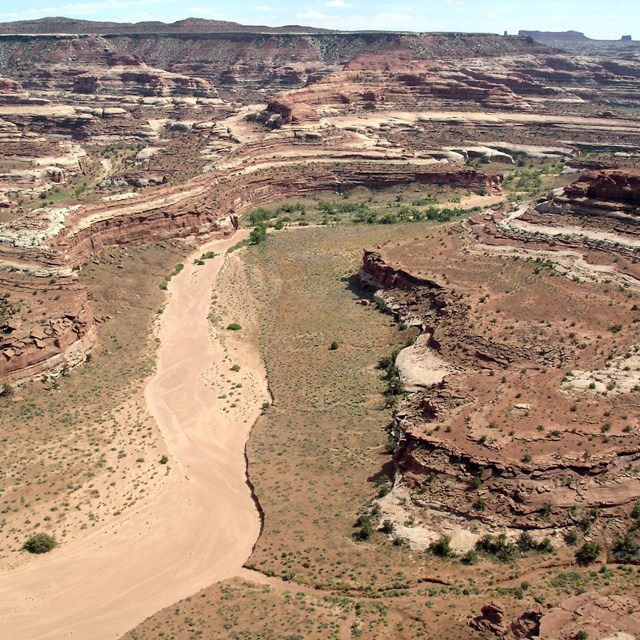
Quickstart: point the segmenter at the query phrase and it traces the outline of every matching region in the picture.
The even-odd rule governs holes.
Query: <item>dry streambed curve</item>
[[[244,448],[250,429],[268,395],[264,368],[249,346],[235,348],[234,358],[243,364],[243,373],[253,386],[242,412],[222,412],[215,380],[227,368],[224,345],[211,332],[208,317],[212,288],[223,263],[225,250],[239,239],[237,234],[231,239],[214,241],[199,250],[221,253],[201,266],[193,264],[200,251],[188,259],[183,270],[168,285],[171,296],[160,319],[157,371],[145,389],[146,404],[157,422],[169,453],[168,480],[161,493],[116,523],[31,561],[27,566],[0,576],[0,636],[6,640],[116,639],[151,614],[215,582],[238,575],[260,532],[260,519],[247,484]]]

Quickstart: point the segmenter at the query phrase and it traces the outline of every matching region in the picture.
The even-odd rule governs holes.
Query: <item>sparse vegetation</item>
[[[598,543],[590,541],[591,542],[586,542],[576,551],[575,556],[577,562],[581,565],[589,565],[595,562],[598,558],[602,549]]]
[[[54,537],[46,533],[37,533],[30,537],[24,544],[23,549],[32,554],[43,554],[49,552],[58,545]]]

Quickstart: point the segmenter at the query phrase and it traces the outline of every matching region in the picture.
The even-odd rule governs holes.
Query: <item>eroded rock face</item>
[[[100,249],[113,243],[144,242],[147,238],[200,237],[232,232],[240,214],[278,198],[362,186],[374,189],[409,184],[435,184],[494,194],[502,192],[502,177],[497,170],[476,171],[463,165],[471,161],[514,163],[516,158],[566,158],[575,153],[577,146],[520,144],[491,141],[487,127],[564,127],[575,133],[590,130],[595,123],[565,118],[566,105],[623,101],[629,107],[638,93],[634,62],[577,58],[550,51],[526,38],[451,34],[311,33],[304,29],[257,32],[245,28],[224,34],[197,22],[182,23],[159,35],[147,24],[134,34],[131,28],[54,20],[47,35],[11,34],[19,25],[0,26],[6,34],[0,41],[0,208],[4,217],[0,227],[0,259],[6,267],[41,276],[67,276]],[[191,135],[195,146],[202,145],[201,164],[190,172],[169,139]],[[514,353],[476,338],[463,344],[475,357],[499,364]],[[637,124],[630,120],[604,120],[597,125],[635,136]],[[265,113],[264,128],[247,122],[241,105],[258,103],[256,113]],[[529,111],[540,104],[560,115],[553,121],[536,119]],[[462,127],[465,135],[446,145],[439,132]],[[43,22],[19,27],[42,34]],[[479,120],[477,110],[490,110],[489,120]],[[86,200],[84,188],[100,192]],[[90,32],[69,34],[83,26]]]
[[[481,615],[475,617],[468,621],[469,626],[474,629],[481,632],[488,632],[492,633],[498,637],[505,637],[507,632],[507,628],[504,622],[504,609],[502,605],[496,602],[491,602],[481,607]]]
[[[629,637],[636,638],[640,633],[640,602],[633,597],[617,595],[606,596],[595,592],[588,592],[583,594],[569,598],[542,616],[539,623],[538,637],[550,640],[570,640],[576,637],[579,632],[585,631],[589,638],[597,638],[623,640]]]
[[[14,80],[6,78],[0,78],[0,92],[12,92],[10,93],[22,91],[22,85],[18,82]]]
[[[232,157],[226,156],[210,171],[181,184],[170,184],[166,174],[148,169],[118,173],[100,183],[103,189],[133,187],[145,192],[124,194],[126,198],[105,198],[90,203],[61,207],[51,205],[25,213],[0,226],[0,261],[7,267],[39,277],[66,277],[106,246],[160,239],[194,237],[207,238],[215,235],[232,233],[236,229],[238,216],[256,207],[287,197],[310,194],[320,190],[348,189],[362,186],[375,189],[408,184],[433,184],[500,192],[501,176],[458,166],[452,166],[371,149],[344,150],[341,136],[324,141],[322,132],[306,135],[302,145],[322,145],[322,153],[315,147],[292,147],[300,151],[291,154],[292,146],[302,144],[282,131],[266,142],[262,140],[236,147]],[[41,356],[53,366],[57,352],[45,350],[27,336],[4,344],[7,365],[0,373],[14,380],[40,372]],[[57,340],[63,352],[70,349],[67,338],[61,339],[61,332],[87,347],[91,343],[83,338],[90,333],[93,320],[87,312],[80,322],[70,321],[74,330],[56,326],[50,337]],[[207,127],[198,127],[195,131],[215,139],[225,131],[212,123]],[[70,309],[69,313],[74,319],[81,316]],[[274,162],[274,151],[283,155]],[[230,137],[227,132],[223,137],[227,146]],[[185,127],[183,134],[190,132],[192,127]]]
[[[635,206],[637,215],[637,209],[640,204],[640,170],[607,170],[586,173],[570,185],[564,189],[564,196],[569,199],[584,199],[603,200]]]
[[[88,302],[86,289],[69,279],[61,279],[54,285],[45,286],[35,278],[21,276],[9,279],[1,278],[4,305],[0,304],[0,379],[10,383],[45,373],[58,374],[84,361],[96,344],[96,333],[94,319]],[[25,307],[34,304],[33,292],[38,292],[38,311],[40,315],[25,313]]]
[[[547,534],[577,527],[596,528],[598,516],[624,523],[632,504],[640,498],[640,445],[638,426],[627,411],[638,404],[632,355],[637,349],[626,285],[613,294],[598,278],[631,282],[626,262],[613,243],[609,247],[611,268],[604,268],[602,255],[584,253],[585,270],[593,259],[593,279],[583,281],[567,269],[560,246],[556,273],[552,246],[545,247],[546,276],[526,252],[533,249],[516,234],[509,236],[512,257],[504,259],[504,243],[491,255],[492,244],[474,245],[486,237],[463,232],[475,227],[467,221],[456,230],[435,238],[392,244],[364,253],[361,280],[377,289],[377,299],[407,325],[418,327],[426,338],[425,365],[433,369],[433,385],[419,388],[399,405],[393,430],[400,442],[394,458],[403,485],[413,492],[412,516],[431,531],[446,512],[475,539],[488,532],[527,530]],[[625,201],[631,181],[617,176],[621,189],[599,191]],[[611,330],[610,305],[618,305],[620,326]],[[592,453],[583,447],[592,429],[591,441],[599,439]],[[490,228],[495,215],[484,215],[484,225]],[[540,323],[555,328],[552,332],[540,329]],[[465,256],[473,254],[473,270]],[[427,504],[441,515],[431,516]],[[582,302],[587,297],[591,301],[586,310]],[[612,354],[605,364],[602,353]],[[611,417],[600,423],[601,414]]]

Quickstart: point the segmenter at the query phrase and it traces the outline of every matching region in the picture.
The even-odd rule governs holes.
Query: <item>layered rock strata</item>
[[[288,197],[305,195],[321,190],[339,190],[357,187],[382,188],[404,184],[436,184],[478,189],[500,190],[500,176],[481,174],[470,169],[449,167],[424,161],[386,160],[376,155],[368,159],[365,154],[358,158],[327,155],[321,159],[309,160],[290,157],[275,162],[249,147],[230,163],[181,185],[156,188],[147,195],[89,205],[60,208],[52,206],[36,210],[0,227],[0,263],[7,268],[42,277],[66,277],[104,247],[109,245],[179,237],[210,237],[217,233],[231,233],[235,228],[238,216],[255,207]],[[43,350],[33,351],[37,355],[25,357],[30,363],[26,368],[22,366],[23,360],[15,357],[15,342],[6,338],[0,342],[0,350],[4,355],[0,376],[15,379],[30,375],[34,359],[49,360],[49,353]],[[74,334],[81,339],[85,329]]]
[[[401,483],[410,489],[417,515],[433,523],[433,511],[464,519],[476,537],[487,531],[528,529],[546,532],[574,527],[590,529],[601,516],[622,523],[632,505],[640,498],[640,436],[634,407],[638,407],[638,376],[633,355],[638,349],[632,304],[627,301],[639,284],[624,283],[614,294],[607,285],[619,267],[624,275],[626,259],[610,259],[611,271],[595,279],[558,278],[553,265],[553,248],[547,245],[544,260],[534,254],[490,255],[488,244],[475,253],[475,274],[465,265],[477,239],[453,233],[452,248],[442,265],[426,259],[440,246],[425,239],[364,252],[362,282],[377,289],[379,303],[422,333],[420,353],[432,375],[399,405],[393,429],[400,442],[394,458]],[[634,201],[634,175],[587,176],[565,190],[567,196],[590,191],[625,206]],[[612,327],[606,312],[612,303],[618,310],[619,325]],[[594,259],[597,274],[602,258],[592,251],[584,260]],[[517,239],[512,237],[510,247],[515,251]],[[590,299],[586,310],[581,302]]]

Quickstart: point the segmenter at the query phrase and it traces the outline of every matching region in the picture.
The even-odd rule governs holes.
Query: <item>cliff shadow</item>
[[[358,299],[365,299],[373,303],[375,291],[370,288],[363,286],[360,280],[359,273],[355,273],[348,276],[340,278],[340,281],[345,284],[345,288],[353,294]]]

